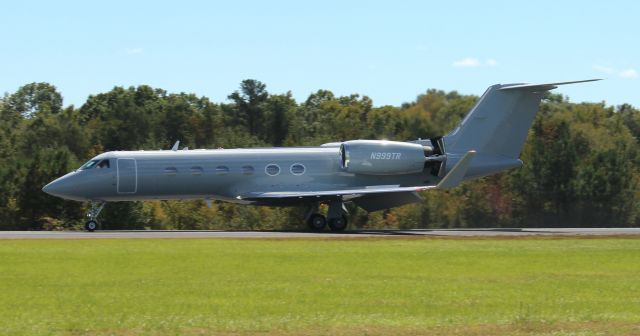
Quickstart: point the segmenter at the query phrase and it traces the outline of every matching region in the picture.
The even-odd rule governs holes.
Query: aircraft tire
[[[326,226],[327,222],[326,217],[321,214],[314,214],[309,217],[309,218],[307,222],[309,229],[314,232],[320,232],[324,230]]]
[[[86,231],[91,232],[95,231],[96,228],[97,230],[98,225],[97,221],[93,220],[90,220],[86,222],[84,227]]]
[[[338,218],[334,218],[329,220],[329,227],[332,232],[341,232],[345,230],[348,224],[347,217],[343,215],[342,216]]]

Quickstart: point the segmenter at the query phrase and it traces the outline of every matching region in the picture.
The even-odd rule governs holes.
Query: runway
[[[0,239],[112,239],[125,238],[130,239],[161,238],[165,239],[188,238],[230,238],[234,239],[251,238],[268,238],[272,239],[293,238],[360,238],[383,237],[509,237],[532,236],[640,236],[640,228],[532,228],[528,229],[510,228],[489,228],[487,229],[427,229],[405,230],[352,230],[341,233],[333,233],[329,232],[323,233],[280,231],[172,231],[150,230],[104,231],[89,232],[75,231],[0,231]]]

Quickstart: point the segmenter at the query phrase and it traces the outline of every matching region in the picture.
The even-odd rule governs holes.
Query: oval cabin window
[[[202,175],[203,171],[203,168],[198,166],[193,166],[195,167],[191,167],[190,170],[192,175]]]
[[[167,175],[176,175],[177,173],[177,168],[173,167],[168,167],[164,169],[164,174]]]
[[[229,173],[229,168],[225,166],[220,166],[216,167],[216,174],[219,175],[225,175]]]
[[[280,168],[278,165],[274,164],[270,164],[265,167],[265,173],[270,176],[275,176],[279,174],[280,172]]]
[[[243,166],[241,169],[242,173],[245,175],[250,175],[254,173],[254,168],[251,166]]]
[[[293,164],[290,169],[291,173],[294,175],[301,175],[305,173],[305,166],[301,164]]]

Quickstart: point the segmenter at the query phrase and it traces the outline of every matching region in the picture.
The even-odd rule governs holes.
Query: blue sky
[[[569,96],[572,101],[606,102],[615,105],[627,102],[640,107],[640,1],[439,1],[263,1],[110,1],[14,1],[2,3],[0,17],[0,92],[13,92],[21,85],[35,81],[45,81],[56,85],[68,104],[80,105],[91,94],[108,91],[113,87],[146,84],[173,92],[192,92],[222,103],[242,79],[253,78],[263,81],[271,93],[291,91],[299,102],[318,89],[328,89],[339,95],[358,93],[370,96],[376,105],[396,105],[410,101],[430,87],[479,95],[491,84],[518,82],[549,82],[605,77],[606,81],[563,87],[555,91]]]

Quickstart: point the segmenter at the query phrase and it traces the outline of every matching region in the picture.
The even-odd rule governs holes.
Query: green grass
[[[397,335],[430,334],[453,335],[601,335],[640,334],[640,239],[369,239],[343,240],[297,239],[269,240],[193,239],[6,240],[0,241],[0,335],[129,335],[288,334]]]

